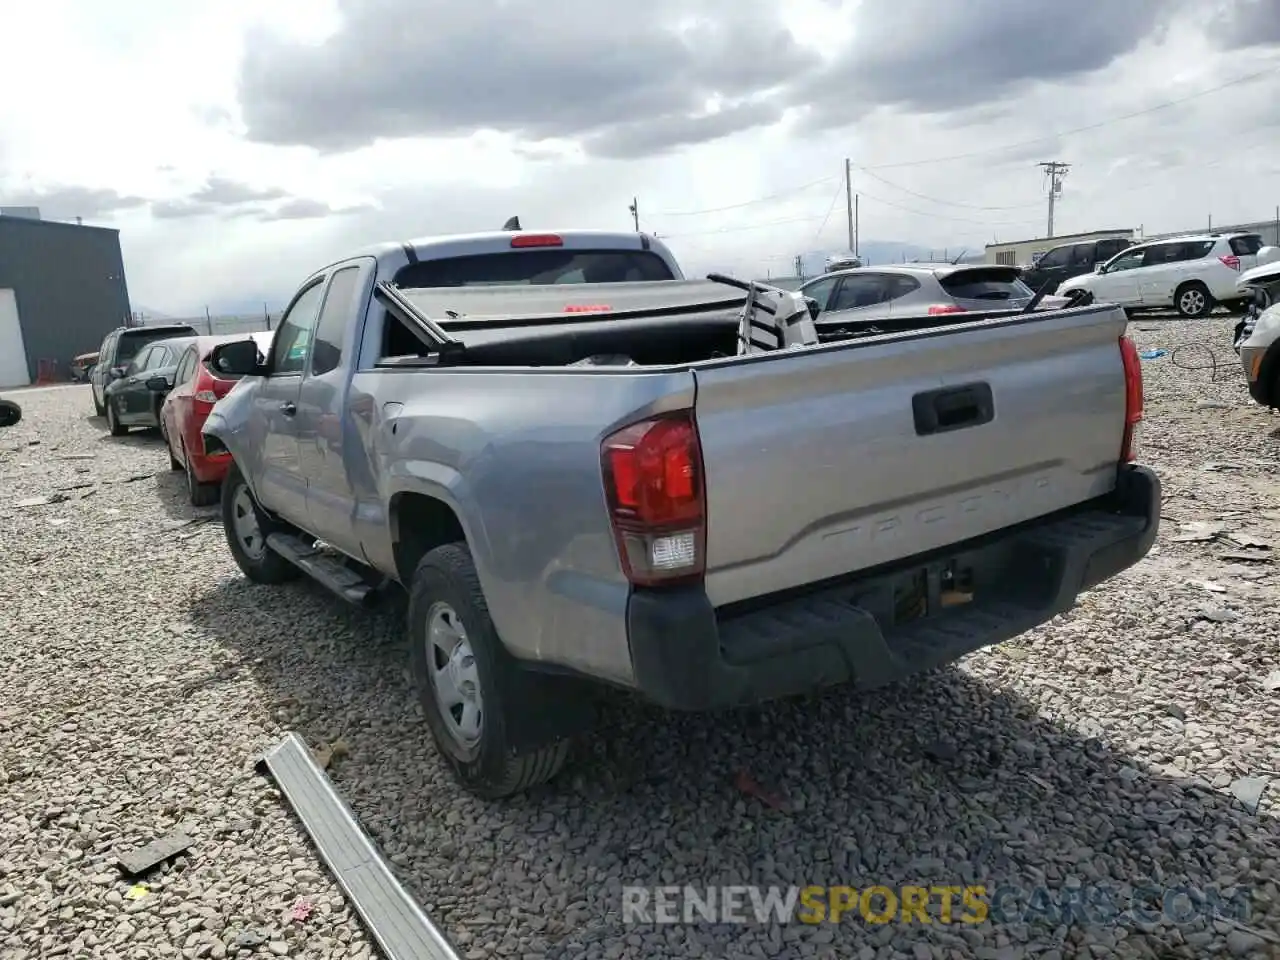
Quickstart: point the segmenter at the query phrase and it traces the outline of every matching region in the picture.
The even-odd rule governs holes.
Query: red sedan
[[[204,337],[196,339],[180,357],[172,385],[161,409],[160,430],[167,444],[172,470],[185,470],[190,500],[196,506],[208,506],[217,502],[221,482],[231,462],[227,453],[207,454],[203,447],[202,426],[215,403],[235,386],[237,379],[215,374],[208,363],[210,352],[219,344],[246,339],[255,341],[264,357],[269,351],[273,332],[257,332],[250,334]]]

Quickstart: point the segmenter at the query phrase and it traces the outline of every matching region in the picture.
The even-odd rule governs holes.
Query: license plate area
[[[924,619],[972,602],[975,595],[975,574],[973,568],[956,559],[952,558],[920,566],[900,574],[892,585],[892,601],[890,610],[870,610],[885,627],[897,627]],[[861,598],[864,606],[869,598]]]

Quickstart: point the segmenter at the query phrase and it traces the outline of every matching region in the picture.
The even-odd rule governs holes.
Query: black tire
[[[19,404],[8,400],[0,400],[0,427],[8,427],[13,426],[20,422],[22,417],[22,410]]]
[[[415,571],[410,588],[408,620],[412,669],[425,715],[437,747],[461,784],[472,793],[487,799],[505,798],[551,779],[563,768],[572,743],[566,736],[540,745],[518,749],[508,731],[520,724],[521,705],[536,700],[529,689],[541,679],[517,668],[503,647],[491,620],[468,547],[462,542],[441,546],[425,554]],[[461,623],[478,680],[480,724],[479,736],[469,743],[459,737],[442,710],[429,666],[436,647],[428,651],[428,622],[447,606]]]
[[[169,462],[169,469],[172,471],[180,471],[185,469],[183,464],[174,455],[171,439],[168,435],[162,418],[160,422],[160,431],[165,441]]]
[[[1180,285],[1176,290],[1174,296],[1174,306],[1181,317],[1188,319],[1196,319],[1206,316],[1211,312],[1215,305],[1214,299],[1205,285],[1199,281],[1189,281]]]
[[[298,578],[302,572],[283,557],[266,547],[264,539],[272,533],[285,530],[285,526],[268,518],[257,503],[237,466],[233,463],[223,481],[221,493],[221,511],[225,534],[233,557],[245,576],[253,582],[264,584],[279,584]],[[253,512],[262,540],[260,551],[248,549],[237,532],[236,519],[239,511],[247,505]]]
[[[107,421],[107,425],[111,436],[122,436],[126,434],[129,428],[119,422],[115,403],[108,398],[105,413]]]
[[[211,506],[220,502],[220,484],[212,483],[204,483],[199,481],[193,469],[190,458],[188,455],[185,471],[189,499],[192,505],[199,507]],[[172,452],[170,456],[172,460]]]

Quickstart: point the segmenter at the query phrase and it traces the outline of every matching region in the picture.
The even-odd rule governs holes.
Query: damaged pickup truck
[[[1032,628],[1071,608],[1079,594],[1142,559],[1156,536],[1161,498],[1158,477],[1133,461],[1143,395],[1139,362],[1121,308],[1104,304],[1050,311],[1000,311],[829,324],[803,295],[721,279],[493,286],[426,286],[418,279],[424,244],[390,244],[322,268],[305,281],[286,312],[266,358],[249,341],[217,347],[210,362],[245,379],[213,409],[205,443],[226,448],[235,460],[223,488],[222,513],[230,550],[247,578],[272,585],[305,572],[351,602],[366,603],[397,584],[408,590],[411,667],[436,746],[468,789],[487,797],[506,796],[553,777],[565,762],[570,738],[588,728],[597,689],[626,688],[665,708],[708,711],[845,684],[867,690],[937,666]]]

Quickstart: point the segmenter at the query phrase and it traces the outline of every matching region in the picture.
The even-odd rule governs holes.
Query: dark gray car
[[[105,398],[107,387],[125,374],[129,365],[147,345],[162,339],[187,336],[193,337],[198,335],[198,331],[186,324],[168,324],[146,327],[120,327],[107,334],[101,346],[97,362],[89,373],[95,412],[100,417],[106,413]]]
[[[158,427],[160,409],[168,390],[153,390],[147,385],[150,378],[163,377],[171,385],[181,353],[197,338],[191,336],[154,341],[145,346],[106,388],[104,394],[104,410],[110,432],[113,436],[123,435],[132,427]]]

